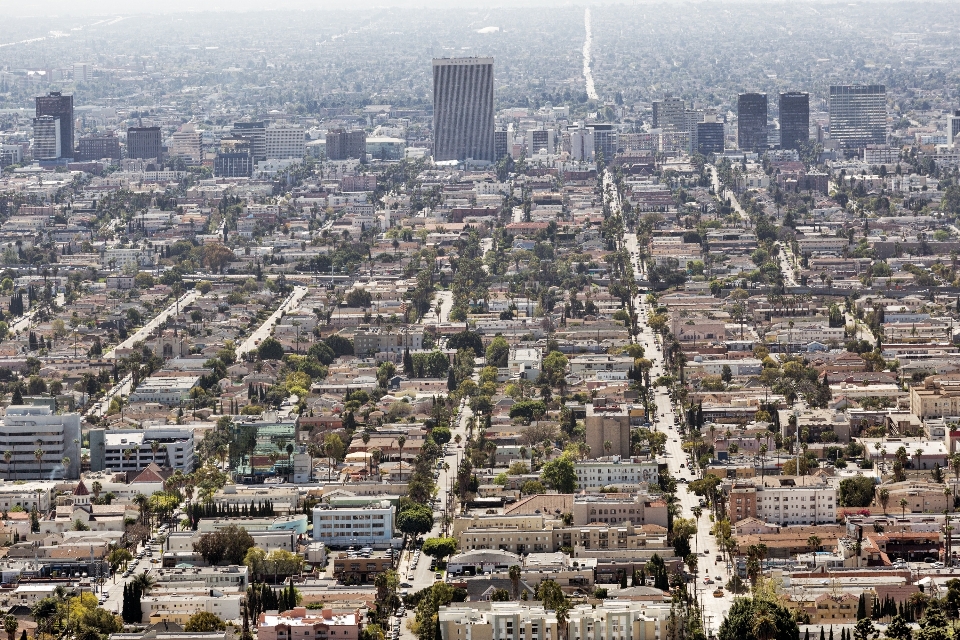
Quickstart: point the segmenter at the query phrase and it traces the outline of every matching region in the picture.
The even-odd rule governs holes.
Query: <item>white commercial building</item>
[[[144,379],[137,388],[130,396],[129,403],[146,402],[157,403],[169,406],[175,406],[190,400],[190,390],[198,384],[201,376],[157,376]]]
[[[7,408],[0,427],[0,452],[11,452],[12,456],[9,462],[0,455],[0,475],[7,480],[79,478],[80,462],[80,415],[76,413],[56,415],[50,408],[42,406],[12,405]],[[38,461],[35,453],[42,450],[42,455]]]
[[[154,256],[151,250],[136,248],[115,248],[106,250],[102,253],[101,260],[101,266],[113,270],[122,270],[129,266],[135,266],[140,267],[153,265],[154,261]]]
[[[222,620],[229,621],[239,621],[242,616],[241,606],[246,594],[237,593],[225,594],[211,589],[210,594],[201,595],[197,594],[184,594],[168,593],[150,596],[142,596],[141,601],[142,620],[151,624],[165,622],[186,623],[190,617],[197,613],[204,612],[212,613]]]
[[[274,124],[265,128],[265,150],[267,159],[302,159],[305,155],[305,131],[301,125]]]
[[[508,357],[508,368],[510,378],[520,378],[528,380],[536,380],[541,371],[542,353],[539,348],[511,348]]]
[[[659,480],[658,465],[656,461],[643,461],[621,460],[617,455],[611,458],[575,462],[575,468],[578,489],[593,490],[613,485],[646,483],[657,484]]]
[[[369,506],[330,508],[326,506],[316,506],[313,511],[313,539],[329,546],[391,545],[394,538],[395,507],[387,501]]]
[[[138,471],[153,463],[163,467],[181,470],[190,473],[194,467],[194,442],[193,431],[187,428],[165,427],[154,427],[142,430],[112,430],[94,429],[90,431],[91,471],[100,471],[106,469],[119,472]]]

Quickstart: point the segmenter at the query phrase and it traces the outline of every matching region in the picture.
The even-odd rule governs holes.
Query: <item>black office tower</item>
[[[434,160],[439,161],[495,161],[494,127],[493,58],[444,58],[433,60],[434,114],[433,128],[434,142]]]
[[[127,157],[135,159],[155,159],[160,160],[162,155],[162,136],[160,127],[132,127],[127,129]]]
[[[505,130],[498,130],[494,132],[494,157],[498,162],[504,158],[505,156],[509,154],[508,137],[508,131],[504,129]]]
[[[36,117],[50,116],[59,120],[60,136],[60,156],[70,158],[74,156],[74,116],[73,95],[64,95],[60,92],[51,92],[47,95],[35,97]]]
[[[781,148],[799,150],[801,146],[809,140],[809,94],[802,92],[788,92],[779,94],[779,115],[781,135]]]
[[[697,150],[701,155],[719,154],[724,151],[724,124],[721,122],[701,122],[696,125],[697,129]]]
[[[768,106],[766,94],[754,93],[739,94],[738,101],[738,146],[742,151],[761,152],[767,148],[767,118]]]

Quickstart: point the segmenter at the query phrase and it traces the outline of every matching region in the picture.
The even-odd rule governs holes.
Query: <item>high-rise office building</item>
[[[766,94],[756,93],[745,93],[738,96],[738,146],[743,151],[759,152],[767,148],[767,118],[768,106]]]
[[[830,138],[837,141],[842,149],[861,149],[870,144],[882,144],[886,142],[886,94],[884,85],[831,85],[829,92]]]
[[[233,131],[234,136],[239,136],[249,139],[251,143],[251,152],[255,162],[262,161],[267,159],[266,142],[266,130],[264,121],[259,121],[255,122],[234,122]]]
[[[326,155],[329,160],[365,159],[366,151],[366,133],[362,130],[349,131],[342,129],[330,129],[326,135]]]
[[[686,122],[686,104],[684,100],[676,97],[667,96],[662,100],[653,102],[653,114],[652,122],[653,128],[665,128],[684,129]]]
[[[724,152],[724,126],[722,122],[712,121],[701,122],[696,125],[697,133],[697,142],[696,151],[703,155],[718,154]]]
[[[132,127],[127,129],[127,157],[137,159],[161,159],[162,153],[162,136],[160,127]]]
[[[170,156],[182,158],[187,162],[199,162],[203,160],[203,142],[202,133],[196,130],[194,124],[188,122],[181,126],[180,131],[174,133],[170,147]]]
[[[80,469],[80,415],[76,413],[55,414],[51,408],[44,406],[12,405],[7,407],[5,415],[0,421],[0,446],[13,454],[9,462],[0,462],[0,477],[7,480],[78,478]],[[39,459],[35,456],[38,450],[43,452]]]
[[[36,160],[53,160],[61,157],[62,145],[61,120],[55,116],[46,115],[33,118],[33,155]]]
[[[802,92],[788,92],[779,94],[780,145],[781,149],[797,149],[809,140],[809,94]]]
[[[598,156],[602,155],[604,162],[608,164],[612,162],[617,150],[617,132],[612,124],[592,124],[588,127],[593,130],[595,154]]]
[[[494,125],[493,58],[444,58],[433,60],[434,112],[433,130],[434,140],[434,159],[438,161],[465,161],[469,159],[480,161],[494,161]]]
[[[505,156],[509,154],[508,140],[509,132],[505,129],[503,129],[494,131],[494,157],[497,162]]]
[[[102,134],[96,134],[84,136],[78,140],[77,148],[74,158],[79,161],[88,161],[104,159],[105,158],[116,159],[120,159],[120,147],[119,140],[112,131]]]
[[[214,160],[214,175],[218,177],[248,177],[252,175],[254,163],[249,140],[241,137],[221,138],[220,148]]]
[[[577,127],[571,130],[570,134],[571,160],[581,162],[593,162],[595,159],[595,141],[594,130],[591,128],[585,128],[578,123]]]
[[[526,152],[528,156],[537,155],[541,150],[545,150],[549,153],[554,153],[555,149],[555,131],[552,129],[529,129],[526,133]]]
[[[947,124],[946,129],[947,139],[947,143],[951,148],[955,147],[956,143],[955,137],[960,133],[960,110],[954,110],[952,115],[947,115]]]
[[[59,120],[60,140],[60,154],[56,157],[73,157],[74,143],[74,108],[72,95],[64,95],[60,92],[51,92],[47,95],[35,97],[36,117],[50,116]]]
[[[302,159],[305,154],[305,131],[302,126],[279,123],[266,127],[264,138],[266,159]],[[365,148],[365,133],[364,135],[364,152]],[[253,154],[256,158],[256,150]]]

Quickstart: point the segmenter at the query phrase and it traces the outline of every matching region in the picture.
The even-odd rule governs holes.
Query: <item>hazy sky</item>
[[[689,0],[439,0],[335,0],[235,0],[47,0],[43,3],[15,2],[8,0],[0,0],[0,14],[24,16],[132,14],[130,13],[163,13],[201,11],[255,11],[283,9],[307,10],[314,9],[362,9],[390,6],[415,7],[429,7],[433,6],[471,8],[501,6],[507,7],[528,6],[561,6],[597,4],[626,4],[630,5],[684,2]],[[911,2],[915,0],[854,0],[849,4],[868,4],[872,2]],[[699,2],[738,4],[740,0],[692,0]],[[835,0],[799,0],[799,1],[835,4]],[[953,1],[949,0],[932,0],[936,3]]]

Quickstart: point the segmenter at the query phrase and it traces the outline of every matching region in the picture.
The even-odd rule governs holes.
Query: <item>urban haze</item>
[[[960,582],[955,536],[960,478],[960,8],[957,2],[419,2],[53,1],[0,6],[0,537],[3,550],[0,613],[9,640],[811,640],[949,640],[956,635]]]

